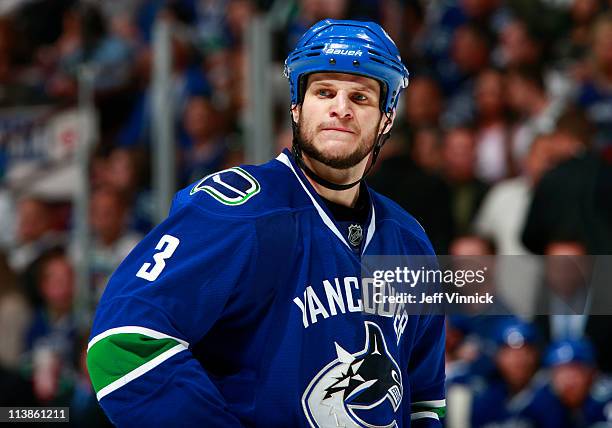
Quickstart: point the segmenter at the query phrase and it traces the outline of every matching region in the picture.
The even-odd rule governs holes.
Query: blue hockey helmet
[[[593,367],[596,365],[595,352],[590,342],[584,339],[579,340],[564,340],[555,342],[550,345],[547,351],[544,361],[546,366],[553,367],[569,363],[578,362]]]
[[[380,107],[383,113],[389,113],[396,107],[400,93],[408,84],[408,71],[402,62],[396,45],[380,25],[373,22],[365,22],[349,20],[338,20],[326,19],[315,24],[300,38],[295,49],[289,54],[285,62],[285,76],[289,79],[292,105],[301,104],[307,75],[318,72],[333,72],[354,74],[372,78],[380,82],[382,90]]]

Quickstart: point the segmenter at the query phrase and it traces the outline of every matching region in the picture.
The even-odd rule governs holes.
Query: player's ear
[[[297,104],[296,105],[292,105],[290,110],[293,120],[296,124],[299,122],[300,111],[301,105]]]
[[[396,115],[396,109],[395,111],[394,109],[390,115],[384,114],[382,116],[379,125],[379,133],[385,134],[390,132],[391,129],[393,125]]]

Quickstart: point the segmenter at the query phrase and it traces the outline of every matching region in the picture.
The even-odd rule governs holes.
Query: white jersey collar
[[[278,155],[276,159],[282,163],[290,169],[300,184],[305,193],[308,195],[318,214],[324,223],[339,240],[351,251],[351,247],[341,233],[333,220],[319,202],[320,197],[314,194],[314,190],[310,184],[299,170],[299,167],[294,163],[289,151],[285,149],[282,153]],[[362,250],[362,254],[366,252],[367,247],[371,240],[374,234],[376,221],[373,201],[371,199],[371,214],[369,218],[369,223],[367,229],[366,240]]]

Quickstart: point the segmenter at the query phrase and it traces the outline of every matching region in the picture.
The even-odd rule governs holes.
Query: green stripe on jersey
[[[442,418],[445,416],[446,412],[446,408],[445,406],[439,407],[434,407],[425,405],[413,404],[412,403],[411,409],[411,413],[424,412],[431,412],[435,413],[439,416],[438,417]]]
[[[105,387],[179,344],[177,340],[170,338],[155,339],[139,333],[117,333],[104,338],[95,343],[88,351],[87,360],[87,366],[94,389],[97,393]]]

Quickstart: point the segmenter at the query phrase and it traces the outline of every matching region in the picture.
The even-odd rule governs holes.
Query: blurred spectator
[[[215,106],[225,113],[235,112],[237,107],[234,103],[236,96],[232,94],[245,87],[244,82],[239,81],[244,73],[240,69],[236,67],[235,53],[228,49],[223,47],[218,47],[208,52],[203,61],[203,67],[204,73],[210,84],[212,90],[211,99]]]
[[[572,0],[569,10],[569,21],[566,30],[567,34],[561,37],[557,42],[556,51],[556,55],[564,63],[570,65],[576,65],[576,63],[584,60],[588,53],[590,42],[593,23],[597,17],[602,8],[602,2],[597,0]]]
[[[467,17],[477,22],[488,22],[495,26],[500,24],[500,17],[505,13],[502,8],[503,2],[499,0],[459,0],[459,4]]]
[[[418,76],[410,80],[410,91],[407,91],[404,99],[405,105],[405,119],[406,123],[410,128],[414,128],[426,126],[438,126],[443,104],[443,98],[438,84],[433,78],[422,76]]]
[[[492,239],[501,255],[525,256],[531,254],[522,244],[521,239],[524,223],[532,196],[532,191],[542,175],[553,166],[556,159],[552,136],[540,135],[533,143],[525,160],[524,175],[503,181],[495,185],[486,196],[474,221],[474,229],[479,233]],[[498,262],[499,280],[499,292],[504,296],[504,300],[513,308],[514,312],[527,315],[534,313],[537,288],[540,281],[541,269],[539,259],[532,257],[503,257]]]
[[[310,26],[320,20],[329,18],[332,19],[347,19],[349,2],[348,0],[299,0],[297,3],[298,8],[297,13],[292,19],[288,27],[286,41],[285,51],[288,52],[294,48],[300,38]]]
[[[107,172],[108,166],[107,159],[109,155],[107,148],[99,144],[93,151],[89,160],[89,185],[93,188],[106,184],[107,178],[111,179],[111,174]]]
[[[224,16],[225,34],[225,42],[216,44],[208,50],[204,61],[206,78],[214,89],[213,97],[211,97],[216,109],[224,113],[218,117],[220,126],[219,130],[229,131],[232,126],[228,123],[231,119],[241,115],[248,105],[249,84],[248,77],[249,61],[246,53],[248,46],[246,42],[249,36],[249,25],[257,13],[255,3],[249,0],[229,0],[226,5],[226,11]],[[198,95],[209,95],[207,91]]]
[[[488,183],[492,183],[513,175],[515,170],[512,154],[509,124],[508,121],[506,100],[504,92],[504,78],[501,72],[491,69],[486,69],[479,74],[473,94],[476,106],[476,148],[477,158],[476,171],[479,178]]]
[[[558,341],[550,345],[546,353],[545,360],[546,365],[551,371],[551,383],[542,386],[531,395],[529,401],[523,405],[521,413],[523,421],[534,426],[546,428],[566,428],[608,426],[610,421],[609,408],[612,401],[612,388],[610,380],[598,374],[592,345],[587,341],[581,340]]]
[[[237,50],[232,51],[229,57],[229,67],[235,71],[231,73],[232,77],[234,78],[231,83],[229,110],[225,110],[225,115],[230,118],[238,116],[244,113],[249,105],[248,97],[250,92],[249,85],[249,67],[248,62],[249,60],[246,49]]]
[[[453,256],[463,257],[464,256],[490,256],[497,253],[497,249],[493,241],[482,236],[471,234],[466,234],[455,237],[449,247],[449,254]]]
[[[91,250],[92,259],[90,268],[92,273],[96,298],[100,297],[110,276],[123,260],[140,241],[142,236],[134,232],[127,230],[128,213],[129,207],[126,200],[118,191],[108,187],[98,188],[93,192],[90,209],[90,221],[94,240]]]
[[[426,33],[428,28],[425,21],[426,17],[425,5],[418,0],[409,0],[404,3],[400,13],[393,8],[393,4],[385,9],[385,21],[391,21],[399,24],[396,31],[388,32],[396,42],[400,51],[402,57],[406,64],[413,64],[413,69],[419,66],[423,59],[420,53],[423,49],[423,46],[428,42]],[[383,28],[386,28],[387,22],[381,22]],[[387,3],[383,2],[383,8]]]
[[[476,76],[489,65],[489,58],[493,37],[484,26],[468,23],[458,28],[453,37],[451,56],[452,62],[446,65],[444,69],[439,71],[439,79],[447,100],[442,119],[444,126],[449,127],[464,125],[473,122],[475,110],[472,94],[473,94]]]
[[[427,27],[423,39],[422,52],[434,64],[445,59],[449,55],[452,37],[456,29],[467,22],[471,22],[481,25],[489,25],[496,34],[507,19],[507,12],[503,6],[503,2],[499,0],[463,0],[459,1],[446,1],[426,3],[427,11]]]
[[[9,260],[12,269],[19,273],[23,272],[45,251],[53,247],[63,243],[63,236],[54,230],[53,225],[54,221],[50,206],[43,200],[33,196],[29,197],[25,197],[18,201],[17,208],[17,228],[16,237],[17,245],[12,249]]]
[[[546,273],[545,278],[546,286],[542,291],[540,302],[542,307],[539,311],[550,314],[549,324],[545,325],[543,329],[553,340],[581,338],[584,334],[585,321],[588,311],[589,290],[588,286],[592,268],[590,261],[586,256],[586,250],[583,244],[578,240],[568,240],[551,242],[548,246],[545,254],[550,257],[546,257]],[[579,315],[566,315],[570,313],[576,313]]]
[[[441,178],[424,170],[415,163],[411,156],[399,153],[382,161],[377,171],[368,179],[368,183],[377,191],[391,198],[420,222],[428,235],[437,254],[445,254],[453,234],[453,220],[451,216],[451,196],[449,188]],[[437,195],[433,199],[431,195]]]
[[[553,142],[553,158],[555,163],[559,163],[589,153],[592,144],[593,132],[594,130],[592,125],[580,109],[566,111],[560,118],[554,131],[551,135]]]
[[[477,294],[482,295],[489,294],[493,296],[493,304],[481,303],[459,304],[455,306],[448,305],[448,309],[453,312],[468,316],[464,323],[468,325],[470,332],[485,338],[491,338],[493,330],[499,321],[504,320],[506,316],[512,313],[506,304],[498,290],[497,277],[497,261],[495,257],[497,251],[493,242],[487,237],[474,234],[464,234],[456,237],[449,246],[449,252],[452,269],[458,272],[462,272],[484,270],[483,279],[478,281]],[[468,287],[458,287],[457,291],[470,295],[474,295],[475,290]]]
[[[20,47],[27,52],[38,46],[50,43],[57,39],[62,30],[62,20],[65,12],[76,4],[76,0],[39,0],[35,1],[25,0],[17,0],[14,9],[7,16],[15,18],[16,30],[25,40],[23,41],[25,45]],[[28,60],[32,59],[33,55],[30,55]]]
[[[108,31],[106,22],[96,4],[89,3],[81,3],[65,13],[63,23],[63,32],[55,45],[40,52],[40,57],[47,67],[52,67],[54,72],[47,87],[48,92],[55,97],[74,99],[77,94],[77,85],[76,80],[79,64],[90,61],[96,65],[95,86],[97,90],[106,90],[115,89],[127,83],[130,73],[131,58],[133,53],[132,48],[122,39]]]
[[[545,287],[543,287],[538,300],[538,314],[550,314],[536,317],[537,323],[547,339],[552,341],[588,338],[598,349],[597,361],[600,368],[607,372],[612,372],[612,350],[609,345],[609,333],[612,328],[612,316],[591,315],[591,308],[594,297],[594,289],[591,282],[593,271],[593,259],[587,256],[586,247],[579,239],[568,239],[551,242],[546,249],[546,264]]]
[[[582,85],[579,89],[577,99],[578,104],[584,109],[588,117],[596,127],[596,132],[594,142],[597,148],[610,150],[612,146],[612,12],[608,12],[598,18],[592,29],[591,58],[591,75]]]
[[[487,29],[471,23],[468,23],[458,28],[455,33],[451,52],[451,56],[459,71],[466,76],[473,76],[484,68],[489,63],[489,53],[492,43],[492,36],[487,33]]]
[[[19,359],[24,349],[25,333],[30,323],[31,314],[31,310],[24,296],[17,288],[17,277],[12,271],[7,262],[6,255],[0,251],[0,333],[0,367],[11,369],[16,369],[19,363]]]
[[[176,18],[169,12],[166,17],[172,25],[179,26],[172,33],[172,65],[171,82],[172,92],[167,102],[172,103],[174,116],[174,122],[176,129],[180,128],[183,111],[190,96],[197,95],[204,95],[210,93],[210,85],[206,78],[203,74],[196,54],[189,40],[184,36],[184,32],[177,30],[181,28]],[[149,145],[151,141],[153,98],[151,86],[145,86],[137,97],[127,121],[117,135],[118,145],[128,147]],[[147,83],[151,76],[152,55],[151,48],[147,47],[140,54],[140,74]]]
[[[442,165],[441,151],[442,151],[441,133],[437,128],[431,127],[420,127],[414,133],[414,139],[411,151],[411,155],[417,165],[422,168],[427,172],[431,174],[437,174],[441,173]]]
[[[556,123],[564,108],[564,102],[560,99],[552,99],[547,93],[542,72],[538,66],[522,66],[510,69],[507,75],[507,89],[506,93],[510,106],[519,117],[512,136],[512,159],[515,164],[521,165],[536,135],[551,132],[554,128]]]
[[[128,201],[131,208],[130,213],[129,227],[137,232],[146,233],[152,228],[155,216],[150,184],[149,169],[148,165],[149,157],[148,152],[143,149],[118,147],[113,149],[107,157],[99,159],[99,176],[97,182],[92,182],[92,187],[103,187],[107,186],[119,193]]]
[[[22,88],[17,84],[14,74],[14,40],[15,34],[10,20],[0,15],[0,106],[4,106],[23,101],[21,92]]]
[[[223,43],[226,36],[226,30],[224,20],[226,10],[227,0],[208,0],[206,1],[198,1],[195,5],[197,17],[196,26],[197,36],[198,42],[204,49],[208,50]]]
[[[475,390],[472,405],[470,422],[460,426],[482,427],[492,423],[505,423],[509,426],[520,426],[515,419],[516,407],[521,398],[529,388],[534,388],[530,384],[539,366],[538,336],[536,330],[532,325],[515,320],[509,320],[504,323],[500,324],[495,336],[495,342],[497,349],[494,355],[495,370],[490,376],[485,385]],[[512,424],[513,419],[517,425]]]
[[[472,222],[488,190],[488,186],[475,176],[475,164],[476,160],[475,147],[475,134],[470,128],[456,128],[447,132],[444,141],[442,156],[444,161],[444,176],[451,189],[451,210],[454,226],[454,233],[458,235],[468,233]]]
[[[472,317],[458,314],[448,314],[446,317],[446,331],[445,364],[447,391],[451,390],[451,385],[466,385],[473,381],[475,377],[482,373],[486,373],[491,369],[492,365],[488,359],[483,365],[483,348],[482,344],[483,338],[478,336],[473,330],[473,321]],[[460,410],[462,414],[466,406],[460,406],[464,408]]]
[[[226,7],[225,20],[227,28],[227,36],[230,41],[230,45],[235,47],[244,45],[244,42],[247,37],[248,26],[255,16],[256,10],[255,3],[250,0],[229,0]],[[325,2],[329,4],[340,3],[338,2]]]
[[[220,133],[219,126],[218,113],[207,98],[199,96],[189,98],[184,114],[184,125],[187,140],[183,151],[180,171],[182,187],[214,172],[230,166],[225,164],[229,148]]]
[[[473,361],[476,357],[472,357],[471,351],[467,353],[463,351],[464,347],[464,339],[469,332],[469,329],[463,321],[466,317],[455,315],[450,315],[446,317],[445,355],[446,376],[447,382],[455,381],[458,373],[463,373],[462,367],[465,363]],[[475,349],[475,354],[479,351]]]
[[[533,27],[529,26],[525,21],[515,18],[504,25],[500,35],[500,42],[498,50],[495,54],[495,61],[498,66],[510,68],[533,66],[539,63],[543,48],[541,41],[541,37],[535,33]]]
[[[191,0],[173,0],[169,1],[161,0],[144,0],[136,4],[137,9],[135,18],[140,33],[143,39],[149,44],[152,42],[154,25],[157,18],[168,19],[180,22],[187,25],[194,25],[197,17],[198,10],[195,2]],[[226,1],[222,0],[220,3],[211,5],[212,7],[225,5]]]
[[[61,405],[66,402],[70,387],[70,373],[72,369],[71,363],[76,336],[76,325],[73,317],[74,275],[72,265],[62,249],[53,249],[44,255],[39,264],[39,282],[40,292],[43,298],[43,304],[36,312],[27,336],[27,343],[31,364],[31,373],[34,393],[40,404],[55,405]]]
[[[534,191],[534,195],[528,211],[522,237],[524,245],[534,254],[542,254],[549,243],[559,239],[564,239],[568,236],[579,237],[584,240],[589,254],[610,254],[612,242],[612,223],[605,201],[609,200],[609,179],[612,167],[597,155],[587,151],[591,138],[592,129],[589,123],[579,111],[568,111],[559,119],[557,127],[552,136],[556,155],[565,160],[543,176]]]
[[[139,7],[143,0],[124,0],[120,3],[116,2],[112,0],[108,1],[102,1],[98,2],[98,6],[103,14],[105,19],[108,23],[109,32],[124,40],[131,45],[135,45],[141,41],[141,36],[136,25],[135,18]]]

